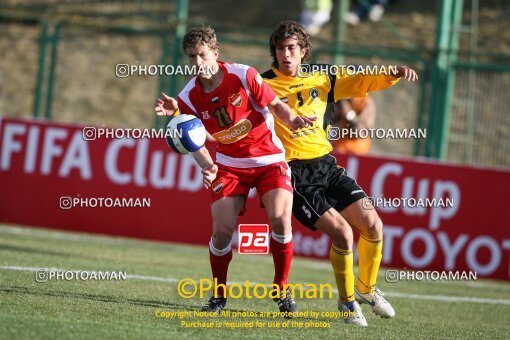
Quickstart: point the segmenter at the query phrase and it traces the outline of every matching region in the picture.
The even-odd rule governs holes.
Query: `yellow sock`
[[[333,244],[330,251],[330,259],[333,269],[339,295],[341,302],[349,302],[355,300],[354,293],[354,284],[353,261],[353,254],[351,250],[343,250],[336,247]]]
[[[359,269],[357,285],[357,289],[362,293],[373,293],[377,278],[378,272],[382,258],[383,239],[367,239],[362,236],[360,236],[357,247],[358,251],[359,265]]]

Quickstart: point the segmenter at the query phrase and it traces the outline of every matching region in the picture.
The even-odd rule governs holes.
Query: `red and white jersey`
[[[264,166],[278,162],[285,161],[285,152],[282,144],[274,132],[274,119],[267,106],[276,96],[271,87],[264,82],[259,74],[254,68],[240,64],[218,62],[221,71],[224,75],[222,82],[213,92],[205,93],[202,88],[197,77],[192,78],[178,96],[178,105],[181,113],[195,115],[202,121],[206,129],[218,142],[216,162],[227,166],[241,168],[248,168]]]

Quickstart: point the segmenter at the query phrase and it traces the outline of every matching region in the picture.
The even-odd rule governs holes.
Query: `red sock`
[[[270,243],[270,248],[272,253],[275,270],[274,280],[273,283],[278,284],[281,290],[283,289],[283,285],[288,283],[288,276],[293,255],[293,245],[292,241],[283,244],[277,241],[271,236]]]
[[[217,292],[219,296],[226,297],[226,292],[223,286],[219,286],[221,284],[226,286],[227,280],[227,276],[228,268],[229,264],[232,259],[232,252],[231,248],[228,252],[221,256],[215,255],[209,248],[211,271],[212,271],[213,279],[216,278],[218,286]]]

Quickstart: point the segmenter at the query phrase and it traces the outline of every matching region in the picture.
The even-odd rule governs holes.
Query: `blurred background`
[[[421,80],[417,83],[402,83],[391,90],[372,94],[377,112],[374,125],[379,128],[427,128],[427,138],[412,140],[374,140],[369,154],[426,157],[467,165],[483,165],[493,167],[510,167],[510,116],[508,112],[510,101],[510,0],[406,0],[384,1],[362,0],[307,1],[283,0],[279,1],[181,0],[0,0],[0,114],[10,117],[35,117],[63,122],[119,127],[143,127],[160,126],[165,123],[154,116],[153,101],[163,91],[175,96],[186,81],[183,77],[135,76],[116,78],[115,64],[159,64],[186,65],[180,46],[181,38],[190,27],[205,24],[215,28],[220,44],[220,59],[252,65],[262,72],[268,69],[271,63],[268,46],[269,34],[281,20],[301,20],[312,34],[312,61],[321,63],[407,65],[417,70]]]

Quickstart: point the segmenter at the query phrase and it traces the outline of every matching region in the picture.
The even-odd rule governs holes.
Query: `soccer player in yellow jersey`
[[[394,84],[401,78],[412,81],[417,79],[416,72],[407,67],[399,66],[395,75],[359,75],[349,76],[341,74],[334,75],[318,72],[303,75],[299,68],[310,59],[311,47],[309,36],[301,25],[290,20],[279,24],[270,37],[270,53],[273,58],[272,69],[261,75],[273,89],[281,100],[287,103],[297,115],[318,117],[313,126],[292,132],[284,123],[275,118],[275,131],[285,147],[287,161],[291,168],[294,191],[293,202],[293,214],[299,221],[312,230],[321,230],[332,239],[330,257],[339,293],[338,308],[350,315],[345,322],[367,327],[367,323],[358,303],[368,303],[376,314],[387,319],[395,315],[394,309],[383,297],[381,291],[375,287],[377,275],[382,257],[383,235],[383,224],[376,211],[363,209],[362,200],[367,196],[354,180],[347,175],[343,167],[337,165],[336,160],[330,153],[332,149],[322,125],[332,107],[334,102],[346,98],[366,96],[368,92],[386,89]],[[353,233],[351,227],[356,228],[361,236],[358,242],[359,270],[358,278],[355,286],[353,270]]]

